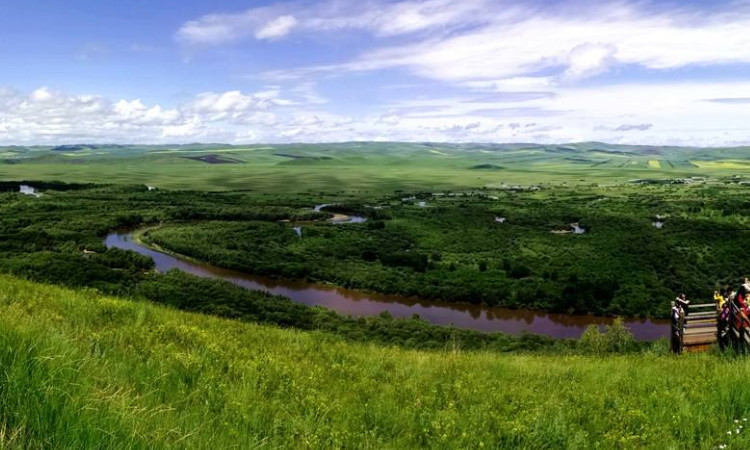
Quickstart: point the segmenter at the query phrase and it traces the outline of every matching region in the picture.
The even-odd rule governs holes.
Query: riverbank
[[[105,240],[105,246],[135,251],[154,260],[156,270],[164,272],[175,268],[201,277],[225,280],[247,289],[267,292],[285,297],[308,306],[322,306],[342,314],[352,316],[375,316],[384,312],[398,318],[410,318],[416,315],[435,325],[453,325],[457,327],[486,332],[499,332],[512,335],[526,333],[539,334],[557,338],[579,338],[589,325],[612,325],[613,318],[556,314],[525,310],[516,310],[494,307],[433,301],[363,292],[336,287],[298,281],[266,278],[217,267],[184,255],[171,251],[151,242],[145,242],[143,237],[146,232],[157,229],[157,225],[126,233],[111,233]],[[667,322],[647,319],[626,319],[625,324],[638,340],[653,340],[667,337],[669,329]]]

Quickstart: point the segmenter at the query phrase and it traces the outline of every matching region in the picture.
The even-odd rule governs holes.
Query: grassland
[[[144,147],[92,146],[71,151],[70,146],[59,149],[11,147],[0,149],[0,180],[75,180],[81,182],[138,183],[162,188],[214,190],[251,189],[260,193],[340,192],[366,192],[380,194],[394,191],[469,189],[503,184],[580,184],[620,182],[640,178],[725,177],[740,173],[750,165],[749,152],[744,148],[713,149],[616,146],[598,143],[587,143],[564,146],[467,144],[345,143],[335,144],[229,146],[213,145]],[[484,166],[498,170],[481,170]]]
[[[566,356],[502,355],[453,349],[426,352],[350,343],[320,332],[297,332],[191,314],[144,303],[104,297],[91,290],[73,291],[0,276],[0,361],[4,370],[0,382],[0,445],[4,448],[317,448],[713,448],[726,442],[732,448],[746,448],[750,443],[750,433],[728,434],[750,416],[750,390],[745,388],[750,361],[708,354],[675,358],[661,352],[632,356]]]

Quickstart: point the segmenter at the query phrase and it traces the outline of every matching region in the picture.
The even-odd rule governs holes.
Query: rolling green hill
[[[750,390],[745,388],[750,361],[709,354],[672,358],[659,353],[624,356],[506,355],[458,350],[418,351],[351,343],[324,333],[290,331],[177,311],[147,303],[105,297],[91,290],[73,291],[0,276],[0,448],[617,448],[715,448],[721,444],[746,449],[750,436],[742,431],[750,414]]]
[[[503,183],[516,184],[564,183],[577,184],[620,182],[636,179],[669,179],[694,176],[720,178],[742,173],[750,167],[750,153],[747,148],[714,148],[627,146],[593,142],[564,145],[407,143],[389,142],[354,142],[350,143],[231,146],[219,144],[168,146],[78,145],[54,147],[0,147],[0,179],[70,180],[93,182],[139,183],[164,188],[217,190],[250,189],[265,193],[295,193],[320,190],[353,192],[364,191],[380,193],[396,190],[438,190],[475,188]]]

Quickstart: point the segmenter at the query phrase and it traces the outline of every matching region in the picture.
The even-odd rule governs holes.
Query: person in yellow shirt
[[[715,290],[714,295],[714,299],[717,303],[717,311],[721,311],[726,300],[724,296],[721,292]]]

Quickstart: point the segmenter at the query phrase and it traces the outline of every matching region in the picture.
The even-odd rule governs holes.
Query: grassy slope
[[[594,447],[710,448],[724,442],[746,449],[750,435],[726,436],[734,418],[741,419],[750,412],[750,392],[745,385],[750,362],[705,355],[676,358],[652,355],[592,358],[584,357],[514,356],[455,351],[421,352],[348,343],[324,334],[288,331],[179,312],[149,304],[103,297],[91,291],[73,291],[0,276],[0,447],[130,448],[161,447],[225,448],[356,447],[382,448],[433,447],[581,448]]]

